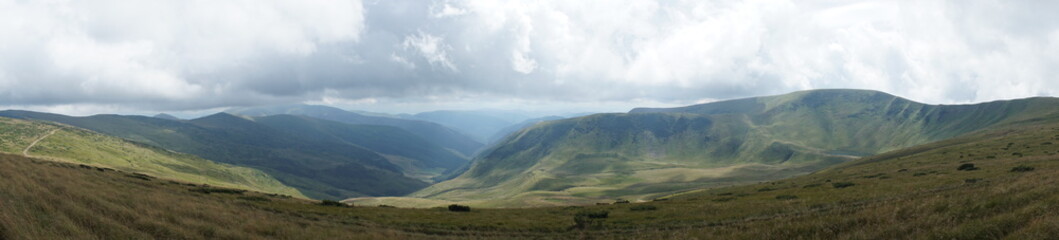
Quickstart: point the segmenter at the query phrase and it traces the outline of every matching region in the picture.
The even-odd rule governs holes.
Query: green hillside
[[[322,199],[340,199],[363,196],[384,196],[403,195],[424,187],[428,184],[404,175],[400,167],[392,163],[385,157],[373,151],[349,143],[306,138],[290,134],[253,121],[249,119],[222,113],[186,121],[175,121],[150,117],[110,115],[98,115],[86,117],[71,117],[62,115],[21,111],[2,111],[0,116],[51,121],[75,126],[137,142],[195,155],[209,160],[258,169],[274,177],[286,185],[296,188],[308,197]]]
[[[314,202],[251,192],[234,191],[173,182],[134,178],[130,173],[81,168],[76,165],[34,160],[0,153],[0,239],[147,239],[400,239],[1052,239],[1059,234],[1059,138],[1059,122],[1054,119],[1033,119],[990,130],[981,131],[934,143],[901,149],[844,163],[813,174],[764,183],[690,191],[643,202],[595,204],[580,206],[492,209],[471,205],[470,212],[453,212],[443,208],[412,209],[362,206],[350,207],[327,206]]]
[[[431,143],[456,151],[467,157],[473,156],[484,145],[465,135],[436,123],[423,121],[383,116],[366,115],[326,106],[306,105],[288,105],[286,106],[279,106],[227,109],[227,112],[239,115],[258,117],[284,114],[297,115],[351,124],[378,125],[397,127],[416,135]]]
[[[471,202],[489,199],[481,204],[501,206],[559,205],[571,202],[588,203],[602,199],[626,198],[633,199],[651,199],[665,194],[694,188],[733,185],[780,179],[805,174],[860,157],[949,138],[977,130],[1014,124],[1024,120],[1059,117],[1059,98],[1037,98],[966,105],[925,105],[880,92],[856,90],[816,90],[766,97],[733,100],[672,109],[636,109],[626,114],[600,114],[539,124],[512,135],[482,154],[468,171],[458,177],[417,192],[410,196],[441,200]]]
[[[300,192],[293,188],[286,186],[267,174],[258,170],[218,163],[196,157],[192,155],[178,153],[76,128],[0,117],[0,151],[12,154],[23,154],[39,158],[104,167],[145,174],[156,177],[195,183],[304,197]]]

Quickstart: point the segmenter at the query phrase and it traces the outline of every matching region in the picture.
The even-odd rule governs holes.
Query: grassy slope
[[[34,157],[120,169],[127,171],[147,174],[152,176],[189,182],[275,193],[301,197],[305,197],[295,189],[284,185],[272,177],[258,170],[213,162],[190,155],[177,153],[154,147],[143,145],[77,128],[0,117],[0,151],[13,154],[20,154],[32,141],[46,136],[26,152]]]
[[[41,162],[10,155],[0,156],[0,181],[5,181],[0,187],[0,235],[9,238],[51,238],[67,236],[106,238],[333,238],[500,238],[701,239],[892,239],[896,238],[973,239],[981,238],[1050,239],[1059,234],[1059,142],[1059,122],[1034,121],[868,157],[813,174],[772,182],[687,192],[654,202],[589,206],[512,209],[478,209],[462,213],[436,209],[411,209],[368,207],[341,208],[319,206],[302,201],[251,194],[201,194],[186,191],[195,187],[159,181],[147,181],[126,177],[124,173],[81,169],[73,165]],[[589,211],[608,211],[608,218],[598,219],[587,230],[575,227],[574,214]],[[957,171],[957,165],[973,162],[979,170]],[[1033,172],[1011,172],[1015,166],[1032,166]],[[838,189],[831,184],[848,182],[855,185]]]
[[[341,199],[360,196],[402,195],[425,187],[427,183],[404,176],[399,167],[389,162],[385,157],[364,148],[340,142],[306,139],[245,119],[227,114],[217,114],[188,121],[175,121],[148,117],[109,115],[100,115],[85,117],[71,117],[62,115],[21,111],[1,111],[0,116],[59,122],[134,141],[190,154],[214,161],[259,169],[278,179],[284,184],[296,188],[307,196],[314,198]]]
[[[626,114],[601,114],[540,124],[508,137],[504,142],[485,152],[465,174],[417,192],[410,196],[497,206],[560,205],[571,201],[580,203],[615,198],[650,199],[666,193],[706,186],[721,186],[779,179],[807,173],[863,156],[948,138],[983,128],[1001,126],[1027,119],[1057,117],[1059,100],[1052,98],[1039,98],[954,106],[927,105],[913,102],[880,92],[852,90],[817,90],[767,97],[744,99],[670,109],[638,109]]]

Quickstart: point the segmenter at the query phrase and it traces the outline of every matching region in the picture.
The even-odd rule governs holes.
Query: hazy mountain
[[[153,116],[153,117],[162,119],[173,120],[184,120],[177,117],[164,113],[160,113]]]
[[[398,166],[408,175],[419,176],[423,180],[431,181],[433,177],[455,170],[465,165],[469,161],[456,152],[447,149],[425,140],[418,136],[396,127],[376,125],[355,125],[308,117],[283,114],[253,118],[254,121],[295,136],[331,142],[343,142],[363,147],[381,154]]]
[[[358,196],[402,195],[426,186],[427,183],[405,176],[400,166],[394,164],[387,158],[371,150],[350,143],[297,135],[242,117],[221,113],[187,121],[176,121],[140,116],[100,115],[85,117],[72,117],[54,114],[19,111],[2,111],[0,116],[54,121],[177,151],[193,154],[210,160],[260,169],[289,186],[295,187],[309,197],[340,199]]]
[[[926,105],[880,92],[856,90],[814,90],[775,96],[741,99],[669,109],[634,109],[630,113],[604,114],[546,122],[512,134],[480,155],[467,172],[454,179],[431,186],[412,195],[447,200],[493,199],[515,197],[531,201],[559,196],[590,198],[606,198],[617,197],[648,198],[656,194],[708,186],[725,185],[783,178],[807,173],[863,156],[948,138],[990,127],[1017,124],[1023,120],[1059,117],[1059,98],[1035,98],[968,105]]]
[[[244,108],[231,109],[227,111],[234,114],[250,116],[264,116],[284,114],[299,115],[352,124],[362,124],[392,126],[400,128],[417,135],[434,144],[457,151],[465,156],[470,157],[484,145],[465,135],[436,123],[424,121],[381,116],[368,116],[332,107],[311,105],[288,105],[279,106]]]
[[[477,111],[452,111],[446,110],[444,111],[436,111],[420,113],[411,116],[415,119],[423,120],[438,123],[447,127],[457,130],[470,136],[476,141],[488,144],[489,138],[495,134],[500,130],[515,123],[507,119]]]

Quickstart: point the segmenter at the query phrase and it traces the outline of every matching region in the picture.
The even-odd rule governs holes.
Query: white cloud
[[[8,103],[43,104],[126,104],[164,102],[180,105],[180,101],[208,98],[215,94],[239,94],[246,89],[223,89],[232,79],[205,79],[196,77],[245,68],[262,57],[302,58],[315,53],[320,45],[356,41],[363,27],[363,16],[360,1],[174,1],[168,0],[128,1],[22,1],[0,0],[0,71],[6,75],[0,95]]]
[[[584,1],[395,0],[371,2],[363,6],[359,1],[141,1],[26,1],[0,0],[0,97],[11,105],[97,104],[146,108],[200,109],[232,105],[372,99],[371,104],[384,108],[421,100],[428,105],[443,101],[466,103],[477,97],[479,102],[557,102],[634,103],[691,104],[704,99],[722,99],[779,93],[812,88],[863,88],[880,90],[930,103],[959,103],[1059,94],[1059,14],[1059,3],[1008,1],[711,1],[660,1],[640,0]]]
[[[448,51],[452,48],[444,43],[444,38],[435,36],[421,32],[417,33],[418,34],[406,36],[403,43],[404,48],[417,50],[420,55],[432,65],[438,65],[453,71],[458,71],[458,69],[455,65],[449,58],[447,51]]]

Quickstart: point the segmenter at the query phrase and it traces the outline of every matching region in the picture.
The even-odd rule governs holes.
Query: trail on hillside
[[[22,151],[22,155],[26,157],[31,157],[28,153],[28,151],[42,140],[50,136],[59,130],[60,129],[53,129],[53,130],[41,137],[37,139],[28,146]]]

